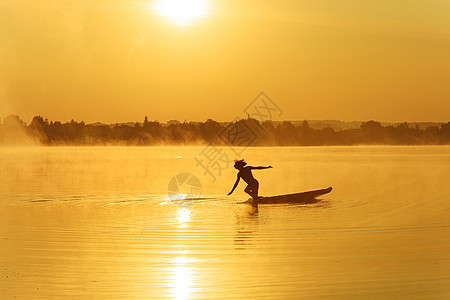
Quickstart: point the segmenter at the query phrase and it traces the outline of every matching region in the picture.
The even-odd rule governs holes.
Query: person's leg
[[[246,185],[248,186],[243,190],[252,197],[253,197],[252,192],[251,186],[250,185]]]
[[[258,198],[258,194],[259,184],[255,179],[255,181],[252,185],[248,185],[245,189],[244,191],[249,194],[252,198],[256,199]]]
[[[255,197],[256,198],[258,198],[259,187],[259,183],[256,179],[255,182],[253,190]]]

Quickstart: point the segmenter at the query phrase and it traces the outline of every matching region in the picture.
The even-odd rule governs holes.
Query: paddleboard
[[[281,195],[265,197],[260,197],[256,200],[252,199],[251,203],[261,204],[265,204],[288,203],[313,203],[317,202],[316,197],[332,192],[332,187],[328,187],[330,188],[323,189],[297,193]]]

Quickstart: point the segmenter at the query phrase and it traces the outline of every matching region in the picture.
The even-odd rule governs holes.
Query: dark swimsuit
[[[259,182],[254,178],[251,172],[251,169],[245,170],[249,167],[245,167],[241,172],[240,170],[241,176],[241,177],[248,185],[246,189],[245,190],[249,189],[252,192],[258,193],[259,186]],[[246,177],[242,176],[242,174],[248,175]]]

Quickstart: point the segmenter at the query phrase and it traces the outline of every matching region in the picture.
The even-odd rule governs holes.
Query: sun
[[[170,19],[180,25],[186,25],[194,20],[202,17],[206,15],[207,9],[206,0],[159,0],[156,6],[156,10],[159,14],[169,18]]]

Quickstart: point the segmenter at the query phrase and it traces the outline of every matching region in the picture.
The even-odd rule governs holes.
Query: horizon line
[[[305,121],[312,122],[329,122],[352,123],[363,123],[367,122],[372,121],[378,122],[382,124],[393,124],[410,123],[414,124],[419,123],[431,123],[444,124],[450,122],[450,121],[407,121],[383,121],[375,119],[359,120],[352,120],[350,121],[338,119],[297,119],[267,120],[262,121],[255,118],[249,118],[262,122],[266,121],[273,122],[301,122]],[[85,122],[85,124],[94,124],[98,123],[108,125],[119,124],[138,123],[140,124],[144,122],[143,120],[146,116],[145,114],[141,121],[90,121],[78,120],[74,118],[63,120],[53,120],[42,115],[38,114],[33,116],[28,124],[19,114],[9,114],[5,116],[0,116],[0,121],[10,116],[16,116],[29,125],[34,117],[40,116],[49,121],[58,122],[64,123],[73,121],[78,122]],[[162,121],[157,119],[153,119],[147,118],[151,122],[158,122],[164,124],[171,122],[188,123],[204,123],[209,120],[212,120],[219,123],[229,123],[238,120],[244,120],[249,119],[248,117],[242,118],[237,117],[233,119],[225,121],[221,120],[217,120],[212,118],[206,118],[204,121],[192,120],[183,119],[185,120],[175,119],[167,119],[166,121]]]

